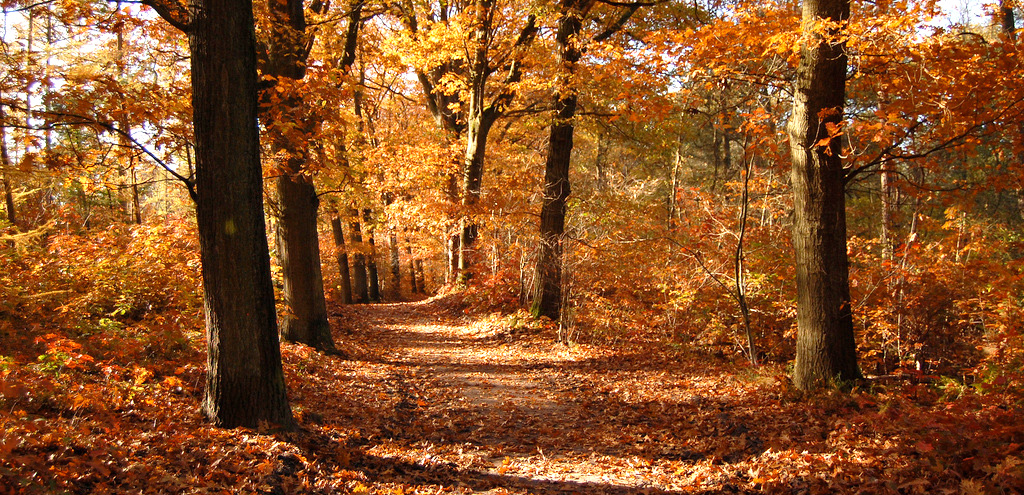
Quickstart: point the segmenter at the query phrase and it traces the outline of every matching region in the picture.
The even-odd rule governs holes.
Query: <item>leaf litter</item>
[[[386,493],[626,493],[1014,493],[1024,488],[1024,427],[1020,405],[1008,396],[963,393],[952,399],[932,384],[877,384],[850,392],[798,393],[790,387],[782,368],[752,368],[698,353],[673,350],[652,341],[612,345],[558,344],[554,330],[546,326],[522,327],[501,316],[467,315],[450,295],[418,302],[334,307],[336,336],[348,359],[323,355],[299,344],[282,345],[290,397],[300,429],[286,432],[269,425],[256,429],[219,429],[204,423],[197,411],[203,379],[200,342],[193,342],[194,352],[138,365],[64,342],[82,357],[58,370],[36,365],[8,365],[0,373],[0,493]]]

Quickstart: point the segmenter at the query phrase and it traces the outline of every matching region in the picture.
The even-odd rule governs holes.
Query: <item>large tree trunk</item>
[[[219,425],[256,427],[263,421],[289,426],[293,424],[281,363],[263,205],[262,176],[257,118],[257,81],[254,24],[251,0],[194,0],[189,33],[193,92],[193,113],[197,151],[196,206],[201,255],[208,344],[208,373],[202,408],[206,416]]]
[[[538,259],[534,298],[531,311],[535,317],[546,316],[554,321],[560,318],[562,295],[562,238],[564,231],[567,199],[570,193],[569,170],[573,146],[574,124],[578,98],[575,90],[571,87],[571,80],[576,71],[576,65],[581,55],[578,38],[582,25],[580,12],[574,7],[564,7],[561,13],[556,35],[561,71],[558,78],[554,103],[555,114],[551,122],[548,154],[546,161],[540,229],[540,255]]]
[[[793,108],[789,129],[792,152],[792,184],[794,196],[794,215],[793,236],[796,266],[798,299],[798,326],[797,353],[793,379],[799,389],[810,389],[837,380],[851,380],[861,377],[857,364],[849,286],[844,188],[845,182],[841,160],[842,144],[838,127],[843,120],[847,58],[841,30],[831,29],[823,33],[819,25],[823,21],[841,24],[849,18],[849,0],[803,0],[803,29],[806,39],[801,49],[801,59],[798,67]]]
[[[304,170],[308,155],[304,139],[313,129],[307,114],[305,101],[301,94],[287,94],[266,113],[267,130],[276,153],[284,156],[282,173],[275,181],[279,200],[278,244],[279,262],[282,269],[285,302],[290,312],[282,318],[282,336],[285,340],[302,343],[323,351],[334,352],[335,348],[330,330],[325,300],[317,226],[318,197],[308,171]],[[264,74],[280,79],[302,80],[305,76],[306,38],[306,25],[302,0],[270,1],[271,28],[268,37],[268,59],[264,67]],[[293,132],[297,128],[304,132]]]
[[[353,303],[352,296],[352,287],[350,275],[348,257],[340,214],[336,214],[331,218],[332,231],[335,244],[337,262],[339,270],[342,303],[349,304]]]
[[[350,237],[355,250],[352,256],[351,280],[352,284],[352,299],[354,303],[364,303],[368,302],[368,286],[365,254],[363,252],[363,245],[358,208],[354,208],[350,210]]]
[[[296,174],[279,176],[276,180],[279,202],[280,219],[277,231],[277,242],[278,258],[282,271],[284,300],[290,312],[282,317],[282,336],[285,340],[302,343],[323,351],[334,352],[335,348],[329,324],[324,291],[317,226],[318,201],[314,186],[308,176]]]

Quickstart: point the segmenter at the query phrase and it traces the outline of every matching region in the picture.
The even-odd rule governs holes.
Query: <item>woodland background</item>
[[[578,98],[562,259],[561,313],[545,327],[566,343],[694,351],[693,358],[753,362],[783,376],[795,353],[796,301],[791,235],[790,160],[786,132],[799,56],[800,4],[737,0],[637,4],[621,26],[614,23],[624,8],[614,2],[597,4],[581,31],[582,58],[567,84]],[[413,300],[421,294],[456,294],[464,314],[499,314],[511,328],[526,325],[542,241],[538,229],[552,100],[558,78],[555,4],[495,1],[482,36],[476,3],[353,1],[307,5],[304,38],[290,41],[307,50],[300,78],[275,72],[273,6],[257,2],[265,198],[280,315],[289,315],[280,280],[280,191],[270,181],[298,175],[316,190],[325,294],[332,303]],[[204,320],[193,194],[195,167],[188,39],[146,6],[132,2],[65,0],[31,3],[7,0],[0,58],[0,152],[6,215],[0,219],[0,387],[4,417],[0,450],[5,457],[27,448],[24,426],[54,410],[73,415],[110,392],[68,379],[76,373],[104,374],[129,398],[156,375],[173,391],[179,376],[198,373]],[[829,137],[841,140],[845,163],[850,280],[860,368],[880,383],[924,382],[953,406],[966,395],[1017,412],[1024,393],[1022,229],[1024,225],[1024,67],[1013,2],[984,6],[969,14],[928,1],[854,1],[845,39],[849,58],[846,116]],[[493,112],[477,185],[463,181],[473,116]],[[989,489],[1012,487],[1020,480],[1019,444],[997,448],[1006,462],[984,476]],[[472,251],[453,248],[453,240],[471,229]],[[483,72],[478,68],[480,39],[489,40]],[[21,472],[7,464],[1,474],[12,479]],[[343,353],[359,342],[339,342]]]

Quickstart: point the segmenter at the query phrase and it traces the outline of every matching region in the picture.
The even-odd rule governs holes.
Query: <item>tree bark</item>
[[[326,352],[335,352],[335,347],[331,333],[325,299],[317,225],[318,201],[314,186],[308,176],[296,174],[279,176],[276,180],[279,202],[279,220],[277,232],[277,245],[278,257],[282,272],[284,300],[290,311],[282,317],[282,338],[288,341],[302,343]]]
[[[881,202],[880,239],[882,250],[882,258],[888,260],[893,260],[894,238],[894,222],[893,218],[896,207],[897,192],[894,181],[895,173],[895,168],[892,160],[885,160],[881,163],[879,172]]]
[[[470,72],[470,97],[466,117],[466,150],[464,156],[462,202],[467,217],[463,219],[459,242],[457,272],[460,281],[465,281],[472,276],[471,270],[476,263],[474,245],[480,230],[472,217],[473,209],[481,197],[487,138],[493,125],[511,104],[515,96],[514,85],[522,79],[522,68],[520,51],[532,43],[537,29],[535,17],[531,15],[515,42],[507,69],[508,74],[503,83],[504,87],[489,105],[485,100],[488,78],[494,69],[490,67],[489,45],[492,32],[491,24],[493,0],[477,0],[475,6],[475,50]]]
[[[351,280],[352,284],[352,299],[354,303],[364,303],[368,302],[368,286],[365,254],[363,252],[363,243],[358,209],[354,208],[350,210],[350,222],[349,227],[351,240],[355,250],[352,256]]]
[[[319,202],[312,179],[305,168],[308,157],[306,137],[313,131],[313,122],[308,119],[305,100],[301,94],[284,94],[264,115],[273,150],[283,157],[282,172],[275,181],[279,204],[278,241],[278,256],[284,284],[283,296],[290,312],[282,318],[282,339],[305,344],[322,351],[336,352],[329,325],[324,292],[317,226],[317,213]],[[262,72],[281,80],[302,80],[306,71],[306,24],[302,0],[269,1],[271,24],[267,41],[268,57]]]
[[[1013,4],[1012,0],[999,0],[998,7],[1000,24],[1002,33],[1006,35],[1011,41],[1015,41],[1016,37],[1015,17],[1013,9]]]
[[[410,287],[410,294],[415,294],[420,292],[417,282],[416,273],[416,268],[411,242],[407,239],[405,248],[409,263]]]
[[[370,302],[381,302],[379,276],[376,261],[377,255],[373,229],[367,229],[366,235],[367,239],[368,251],[366,258],[367,285],[368,290],[367,295]],[[363,219],[364,225],[371,225],[371,209],[363,209]]]
[[[0,164],[3,168],[2,179],[4,190],[4,195],[7,217],[10,224],[17,227],[17,218],[14,200],[13,188],[8,170],[12,168],[7,145],[6,126],[2,125],[2,122],[5,117],[4,112],[0,108]]]
[[[333,238],[335,243],[337,263],[339,269],[340,287],[342,303],[349,304],[353,303],[352,296],[352,287],[349,268],[348,256],[345,243],[341,219],[339,214],[335,214],[331,220]]]
[[[534,299],[530,310],[535,317],[545,316],[553,320],[560,318],[562,295],[562,238],[564,231],[567,198],[570,194],[569,170],[573,146],[574,122],[578,99],[577,93],[571,86],[571,80],[576,71],[576,65],[581,56],[581,50],[577,40],[582,28],[581,13],[570,0],[561,10],[556,36],[560,68],[554,101],[555,113],[550,128],[548,155],[546,161],[540,227],[540,255],[538,259]]]
[[[202,266],[208,346],[208,370],[202,410],[216,425],[256,427],[263,421],[289,426],[293,425],[281,363],[263,205],[262,176],[257,118],[257,81],[254,24],[251,0],[194,0],[189,25],[193,94],[193,113],[197,152],[196,183],[196,205]]]
[[[823,22],[841,26],[850,16],[849,0],[803,0],[803,28],[805,39],[797,72],[793,109],[789,125],[792,159],[792,183],[794,198],[794,218],[793,233],[798,291],[797,310],[798,329],[796,362],[793,379],[799,389],[810,389],[828,384],[835,380],[853,380],[861,376],[857,363],[849,287],[849,272],[846,243],[845,180],[841,159],[842,145],[838,127],[843,121],[847,56],[841,27],[820,28]]]
[[[401,279],[400,254],[397,234],[393,231],[389,235],[390,261],[391,276],[393,283],[391,295],[394,300],[400,300],[401,296]]]

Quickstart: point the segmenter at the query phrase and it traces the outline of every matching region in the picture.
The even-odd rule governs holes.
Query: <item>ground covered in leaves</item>
[[[653,343],[606,346],[557,344],[551,329],[514,316],[471,316],[450,296],[412,303],[335,307],[335,335],[348,357],[325,356],[300,345],[283,345],[291,401],[301,429],[218,429],[205,424],[197,413],[204,372],[201,337],[172,341],[155,339],[132,356],[113,352],[119,341],[95,329],[88,335],[49,334],[38,328],[1,328],[0,341],[10,343],[0,367],[0,493],[624,493],[1014,493],[1024,489],[1024,415],[1014,395],[977,390],[953,381],[894,380],[864,384],[851,392],[798,393],[790,388],[783,369],[749,366]],[[119,328],[125,340],[132,328]]]

